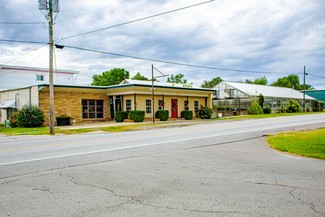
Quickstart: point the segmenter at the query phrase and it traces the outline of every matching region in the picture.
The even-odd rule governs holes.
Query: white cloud
[[[126,25],[60,41],[62,44],[136,56],[202,65],[226,68],[259,71],[292,72],[301,72],[304,64],[309,72],[324,76],[325,66],[325,16],[323,12],[325,8],[323,1],[313,0],[277,0],[271,1],[249,0],[237,1],[233,0],[225,1],[218,0],[207,4]],[[55,38],[58,42],[61,38],[106,27],[201,2],[197,0],[182,0],[178,1],[118,0],[107,2],[100,0],[79,0],[78,3],[71,1],[61,1],[60,12],[57,17],[55,28]],[[152,64],[165,73],[170,74],[183,73],[189,81],[198,85],[204,81],[218,76],[226,80],[240,81],[264,76],[263,74],[241,73],[226,71],[201,69],[140,60],[64,48],[56,51],[57,67],[77,70],[91,78],[94,73],[100,73],[115,67],[126,68],[133,75],[138,71],[150,78]],[[37,1],[33,5],[29,0],[14,0],[0,10],[0,21],[45,21],[44,15],[37,9]],[[41,25],[0,25],[0,38],[21,40],[48,41],[48,29]],[[38,46],[8,43],[0,43],[0,63],[4,63],[9,60],[20,56]],[[14,61],[13,64],[40,66],[44,67],[48,64],[46,50],[42,56],[36,51]],[[312,85],[319,88],[325,89],[324,80],[310,75],[307,81]],[[273,74],[267,76],[270,82],[285,75]]]

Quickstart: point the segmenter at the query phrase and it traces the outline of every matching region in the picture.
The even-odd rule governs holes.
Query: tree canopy
[[[150,80],[146,77],[140,74],[142,73],[138,72],[136,72],[138,73],[131,78],[133,80],[143,80],[147,81]]]
[[[173,73],[171,76],[167,78],[167,83],[172,83],[183,84],[187,84],[187,79],[184,79],[184,74],[176,74],[174,77]]]
[[[107,86],[119,84],[125,79],[129,79],[130,77],[129,71],[126,70],[121,68],[113,68],[113,69],[103,72],[103,73],[98,75],[98,74],[93,75],[93,82],[90,84],[93,86]]]
[[[217,78],[214,78],[208,81],[204,80],[204,81],[201,85],[202,88],[212,88],[216,86],[218,84],[224,80],[219,77],[215,77]]]
[[[245,83],[253,84],[266,85],[267,85],[268,81],[266,77],[264,75],[263,77],[255,79],[256,80],[252,81],[248,79],[246,79]]]
[[[297,74],[292,74],[278,79],[271,84],[271,86],[285,87],[290,88],[294,88],[296,90],[303,90],[304,86],[303,84],[300,84],[299,78]],[[315,89],[311,86],[312,85],[307,84],[305,86],[306,91],[307,90]]]

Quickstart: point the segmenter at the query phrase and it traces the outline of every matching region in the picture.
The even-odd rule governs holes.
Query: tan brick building
[[[193,87],[186,87],[176,84],[170,84],[155,82],[153,90],[151,82],[126,80],[122,84],[118,85],[102,87],[85,86],[54,85],[54,117],[62,115],[70,116],[75,119],[77,123],[83,122],[108,121],[114,119],[116,111],[121,111],[142,110],[146,112],[146,118],[152,118],[156,110],[169,110],[169,114],[171,118],[179,118],[182,110],[190,110],[194,113],[202,106],[207,106],[212,107],[212,98],[215,90]],[[5,121],[13,110],[20,109],[23,105],[30,104],[38,105],[44,113],[46,118],[45,125],[48,125],[49,99],[49,86],[44,84],[11,90],[0,91],[0,104],[7,105],[8,108],[4,108],[0,109],[1,123]]]

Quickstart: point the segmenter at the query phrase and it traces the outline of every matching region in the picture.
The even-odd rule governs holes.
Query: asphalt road
[[[325,216],[325,161],[292,156],[272,150],[266,145],[264,135],[287,130],[311,129],[325,126],[325,114],[242,121],[220,122],[177,128],[171,128],[119,133],[110,133],[66,136],[0,137],[0,216],[309,216]]]

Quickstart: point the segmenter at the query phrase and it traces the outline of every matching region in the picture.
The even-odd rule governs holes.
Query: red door
[[[178,106],[177,99],[171,99],[171,112],[172,118],[177,118],[178,116]]]

